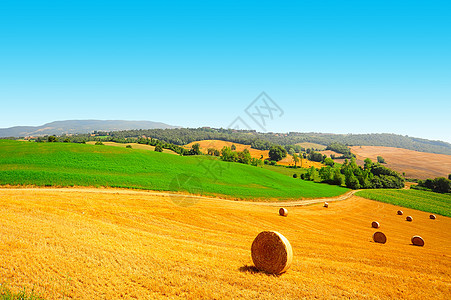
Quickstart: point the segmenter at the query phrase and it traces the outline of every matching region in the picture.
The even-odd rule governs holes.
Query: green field
[[[445,216],[451,217],[451,196],[446,194],[441,194],[427,191],[413,190],[366,190],[357,192],[356,195],[362,197],[383,202],[405,207],[438,214]]]
[[[62,143],[41,143],[0,140],[0,185],[73,186],[115,187],[173,191],[188,191],[196,194],[213,195],[223,195],[230,198],[245,199],[292,199],[326,197],[332,197],[345,193],[348,189],[296,179],[268,170],[241,164],[223,162],[208,156],[185,157],[145,150],[80,144]]]
[[[42,300],[45,298],[41,298],[39,295],[35,294],[33,290],[29,291],[27,291],[24,287],[24,289],[18,292],[13,292],[7,285],[0,283],[0,299],[3,300]]]
[[[267,165],[263,165],[263,169],[265,169],[279,173],[285,175],[292,177],[295,172],[299,177],[300,174],[308,172],[307,171],[307,169],[303,168],[290,168],[283,166],[277,166]]]

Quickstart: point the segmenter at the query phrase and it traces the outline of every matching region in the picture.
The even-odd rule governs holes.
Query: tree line
[[[305,174],[301,174],[301,179],[310,180],[314,180],[319,177],[321,182],[339,186],[344,185],[349,188],[354,189],[366,189],[393,188],[398,189],[404,187],[404,178],[398,173],[378,163],[373,163],[370,158],[365,159],[363,167],[357,165],[355,158],[351,158],[350,162],[346,159],[340,168],[339,168],[334,165],[328,165],[319,169],[319,170],[312,166]]]
[[[119,141],[131,138],[147,137],[156,139],[166,143],[177,145],[184,145],[192,142],[209,139],[214,139],[249,145],[254,149],[265,150],[269,150],[272,145],[281,145],[288,148],[292,148],[296,151],[296,144],[307,142],[315,143],[331,147],[344,155],[349,155],[346,150],[337,144],[348,146],[358,145],[365,146],[380,146],[395,147],[425,152],[451,154],[451,144],[445,142],[428,140],[393,134],[340,134],[306,133],[293,132],[285,133],[275,133],[271,132],[263,133],[252,130],[240,130],[217,128],[204,127],[200,128],[151,129],[143,130],[131,130],[104,132],[94,132],[98,136],[103,136],[111,141]],[[75,142],[88,141],[93,139],[89,134],[80,134],[69,137]]]
[[[419,180],[417,186],[411,186],[412,189],[425,190],[427,190],[439,193],[451,193],[451,174],[448,174],[448,179],[444,177],[438,177],[434,179]]]

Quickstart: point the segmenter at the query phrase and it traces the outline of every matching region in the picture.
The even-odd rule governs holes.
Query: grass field
[[[155,151],[155,147],[150,145],[134,143],[125,143],[107,142],[101,142],[106,146],[112,146],[126,148],[126,146],[130,145],[134,149],[139,149],[146,150]],[[166,153],[178,155],[177,153],[171,150],[167,149],[163,149],[162,153]],[[90,141],[85,144],[95,145],[96,142],[94,141]]]
[[[445,216],[451,217],[451,196],[449,195],[436,193],[427,191],[413,190],[364,190],[356,193],[356,195],[369,199],[375,200],[400,206],[438,214]]]
[[[276,166],[268,165],[264,165],[263,168],[269,170],[285,175],[292,177],[295,172],[299,177],[299,175],[307,172],[307,169],[303,168],[299,168],[293,169],[295,168],[289,168],[282,166]]]
[[[278,207],[270,207],[264,203],[201,199],[195,205],[184,207],[176,205],[173,198],[153,195],[145,191],[84,189],[0,189],[0,278],[15,292],[33,289],[47,299],[158,299],[304,299],[448,299],[451,285],[451,246],[449,242],[451,219],[441,216],[431,221],[426,213],[406,208],[403,212],[413,216],[414,222],[406,222],[404,216],[396,216],[397,206],[356,197],[336,202],[330,202],[327,209],[320,204],[298,207],[288,207],[288,217],[278,216]],[[284,275],[272,276],[258,272],[253,265],[250,250],[253,239],[263,230],[277,230],[289,240],[293,249],[293,265]],[[370,226],[375,219],[389,239],[385,245],[372,242],[371,236],[376,230]],[[425,247],[411,246],[410,239],[413,235],[421,235],[425,240]]]
[[[235,199],[254,199],[259,200],[282,199],[295,199],[325,197],[332,197],[345,193],[348,189],[295,179],[264,169],[241,164],[223,162],[208,156],[198,157],[184,157],[152,151],[137,149],[65,143],[37,143],[0,140],[0,185],[68,186],[81,186],[134,188],[154,190],[185,191],[198,194],[211,195],[218,195]]]
[[[303,143],[299,143],[295,144],[298,145],[306,149],[311,148],[319,150],[325,150],[327,146],[320,144],[308,142],[301,142]]]

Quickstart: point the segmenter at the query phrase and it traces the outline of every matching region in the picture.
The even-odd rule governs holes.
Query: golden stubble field
[[[447,177],[451,172],[451,155],[428,153],[392,147],[372,146],[353,146],[351,149],[352,153],[356,154],[357,162],[362,165],[365,158],[369,158],[376,162],[377,160],[377,156],[382,156],[385,160],[387,164],[387,167],[394,169],[400,173],[405,172],[407,178],[414,178],[423,179],[441,177]]]
[[[445,299],[450,295],[451,287],[451,219],[439,216],[436,220],[429,220],[428,213],[407,209],[404,216],[396,216],[397,207],[352,196],[349,200],[330,202],[329,208],[323,208],[321,203],[307,206],[288,207],[288,217],[278,216],[278,206],[199,198],[196,203],[182,195],[174,196],[144,192],[108,189],[0,189],[0,279],[18,291],[22,287],[33,288],[49,299],[73,298],[78,299],[111,299],[124,298],[147,299],[163,298],[214,299],[247,298],[283,299],[314,298],[425,298]],[[284,275],[274,276],[258,272],[253,267],[250,250],[253,239],[263,230],[277,230],[291,242],[294,254],[293,265]],[[373,220],[380,222],[382,231],[388,236],[388,242],[384,245],[372,242],[371,236],[377,230],[370,228]],[[417,234],[421,235],[426,241],[424,248],[410,245],[410,237]],[[404,221],[407,214],[413,216],[414,222]],[[180,207],[174,202],[193,205]]]

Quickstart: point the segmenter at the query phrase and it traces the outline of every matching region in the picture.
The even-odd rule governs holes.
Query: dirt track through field
[[[110,194],[133,195],[154,196],[175,198],[182,198],[191,199],[194,201],[202,200],[203,201],[217,201],[219,200],[227,202],[235,202],[239,201],[240,203],[247,204],[269,206],[285,206],[289,207],[302,206],[318,203],[346,200],[360,190],[352,190],[340,196],[328,198],[323,198],[307,199],[295,201],[272,201],[268,202],[254,201],[228,200],[229,199],[213,198],[204,196],[176,193],[153,191],[145,191],[109,188],[105,189],[89,188],[79,187],[81,188],[27,188],[28,191],[37,191],[48,190],[58,192],[66,192],[70,193],[79,192],[83,193]],[[7,188],[7,190],[14,191],[21,191],[25,189],[21,188]]]
[[[250,202],[232,201],[210,198],[199,198],[190,206],[180,206],[175,203],[185,203],[186,195],[180,195],[108,189],[0,189],[0,278],[16,290],[23,286],[37,290],[49,299],[73,298],[78,299],[102,299],[131,298],[145,299],[166,298],[203,298],[207,299],[246,298],[298,299],[303,298],[425,298],[446,299],[451,292],[451,247],[450,243],[451,219],[439,216],[436,220],[430,220],[428,213],[402,208],[404,216],[395,215],[399,207],[348,195],[346,200],[332,202],[328,209],[319,204],[288,207],[288,217],[278,216],[278,207]],[[250,254],[250,246],[256,235],[262,230],[275,230],[287,237],[293,247],[294,259],[292,267],[282,276],[269,276],[254,270]],[[378,221],[389,240],[385,245],[374,243],[370,237],[376,230],[371,227],[371,221]],[[411,246],[410,239],[413,235],[421,235],[426,243],[424,247]],[[413,216],[413,222],[404,221],[407,214]],[[326,199],[315,199],[322,202]]]

